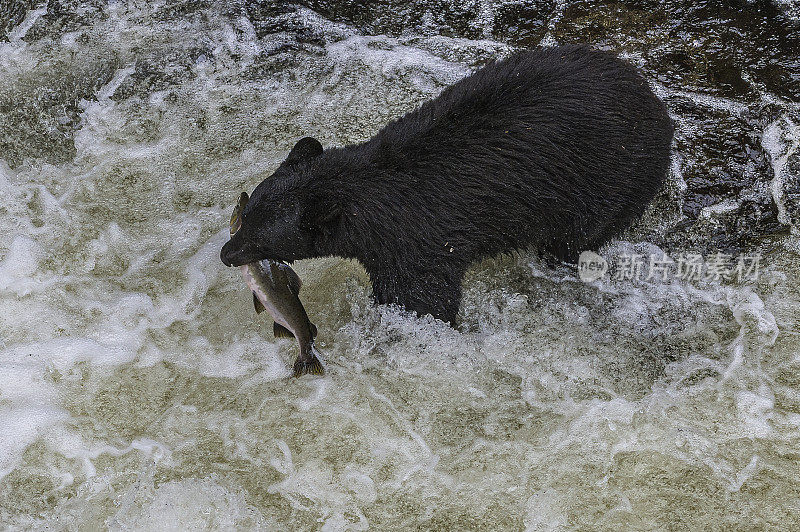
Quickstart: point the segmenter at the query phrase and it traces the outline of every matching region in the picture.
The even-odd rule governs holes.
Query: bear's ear
[[[304,137],[298,141],[289,153],[286,159],[286,164],[293,164],[300,161],[321,155],[323,152],[323,148],[320,142],[311,137]]]

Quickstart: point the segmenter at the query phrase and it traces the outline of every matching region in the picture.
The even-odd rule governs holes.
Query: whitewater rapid
[[[312,134],[326,146],[357,143],[490,59],[512,52],[509,34],[527,32],[535,42],[564,42],[586,22],[569,3],[557,3],[547,18],[513,26],[503,9],[525,3],[481,3],[465,24],[455,2],[443,16],[432,3],[397,13],[374,11],[363,26],[322,9],[265,7],[259,2],[85,2],[27,6],[0,42],[0,520],[2,528],[381,530],[405,528],[506,530],[726,528],[785,529],[800,526],[797,449],[800,444],[800,234],[798,230],[800,107],[756,78],[745,92],[715,93],[686,80],[650,72],[648,79],[670,108],[678,128],[670,185],[640,223],[600,252],[610,259],[626,254],[669,255],[743,243],[745,252],[763,256],[758,279],[745,282],[604,279],[582,283],[574,266],[552,265],[532,251],[480,262],[466,275],[460,329],[371,303],[370,285],[360,265],[334,258],[297,263],[308,315],[317,326],[328,373],[324,378],[289,379],[294,344],[272,339],[270,322],[256,315],[239,273],[218,261],[233,203],[274,170],[297,139]],[[645,68],[649,47],[630,42],[638,27],[635,18],[618,39],[624,56]],[[727,150],[741,140],[749,156],[715,158],[716,141]],[[733,185],[721,191],[697,184],[706,174]],[[394,16],[421,20],[415,27],[396,31]],[[672,230],[688,212],[696,223],[685,232]]]

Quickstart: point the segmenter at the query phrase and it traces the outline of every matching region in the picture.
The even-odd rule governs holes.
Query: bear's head
[[[310,136],[299,140],[285,160],[276,171],[257,186],[243,210],[240,228],[223,247],[220,254],[221,261],[229,266],[238,266],[266,259],[287,262],[329,254],[324,248],[325,237],[330,235],[329,228],[339,219],[340,209],[331,203],[329,194],[321,196],[317,189],[321,188],[314,176],[320,173],[317,162],[323,151],[321,144]]]

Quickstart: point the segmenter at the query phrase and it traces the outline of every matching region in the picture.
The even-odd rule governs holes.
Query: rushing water
[[[0,529],[365,529],[510,530],[790,529],[800,527],[800,203],[800,6],[790,0],[739,2],[582,2],[542,1],[307,2],[302,6],[260,1],[169,0],[0,0]],[[468,272],[459,330],[370,303],[370,288],[359,264],[333,259],[299,262],[304,302],[319,331],[329,373],[323,378],[288,379],[296,346],[271,338],[271,323],[255,313],[238,270],[223,267],[218,258],[235,198],[271,172],[298,138],[311,134],[328,146],[360,141],[483,63],[523,46],[581,41],[616,50],[641,68],[676,120],[675,155],[669,185],[639,224],[600,252],[605,256],[726,252],[762,256],[757,280],[614,279],[581,282],[574,267],[553,264],[531,252],[483,262]]]

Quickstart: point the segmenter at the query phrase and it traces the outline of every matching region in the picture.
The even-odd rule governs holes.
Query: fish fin
[[[266,310],[264,306],[259,299],[255,293],[254,291],[253,293],[253,299],[255,310],[258,314],[259,314]]]
[[[317,334],[318,331],[316,326],[312,323],[309,323],[312,339],[316,338]]]
[[[293,369],[295,378],[306,374],[319,375],[319,376],[324,375],[325,369],[317,355],[320,354],[312,343],[311,348],[310,360],[304,360],[300,357],[295,361]]]
[[[302,286],[302,281],[294,270],[289,266],[285,264],[280,264],[279,266],[285,273],[287,277],[289,287],[292,292],[296,295],[298,295]]]
[[[294,334],[290,330],[276,322],[273,325],[273,333],[276,338],[294,338]]]

